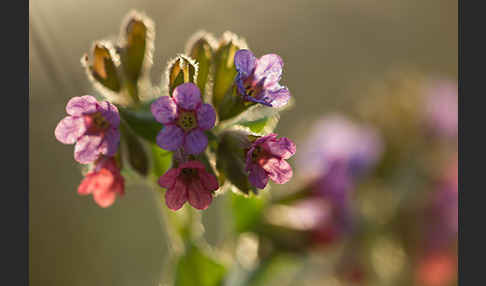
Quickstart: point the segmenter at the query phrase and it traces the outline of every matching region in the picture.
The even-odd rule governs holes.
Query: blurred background
[[[65,105],[69,98],[94,92],[80,64],[80,57],[90,49],[94,40],[117,38],[123,18],[130,9],[138,9],[154,20],[156,31],[154,61],[151,73],[154,84],[159,84],[168,60],[183,52],[187,39],[198,30],[204,29],[219,37],[224,31],[229,30],[245,38],[251,50],[258,56],[268,53],[278,53],[285,62],[283,80],[296,100],[295,106],[283,115],[276,132],[297,142],[297,153],[292,163],[296,174],[290,184],[273,188],[272,192],[286,193],[286,189],[308,181],[304,148],[309,141],[318,143],[320,139],[311,139],[311,134],[322,132],[313,122],[325,121],[331,115],[340,114],[358,126],[365,124],[378,130],[383,148],[367,177],[354,186],[353,204],[358,216],[368,223],[367,229],[348,239],[360,237],[362,243],[343,242],[334,248],[316,252],[325,258],[347,250],[355,254],[364,252],[358,263],[335,263],[354,270],[338,279],[321,271],[329,261],[310,257],[302,281],[289,279],[286,284],[276,280],[265,285],[293,285],[297,282],[308,285],[454,285],[454,278],[437,281],[437,277],[454,276],[454,250],[429,250],[428,244],[440,245],[436,240],[421,237],[434,225],[441,225],[433,219],[440,203],[434,203],[435,186],[452,179],[442,177],[457,156],[457,130],[441,136],[439,123],[431,123],[421,112],[430,94],[457,93],[458,47],[458,2],[451,0],[420,0],[224,1],[147,1],[72,1],[35,0],[30,2],[29,45],[30,77],[30,128],[29,132],[30,176],[30,285],[159,285],[168,245],[161,218],[159,197],[142,184],[129,183],[126,196],[107,209],[97,207],[90,198],[77,196],[76,189],[82,177],[72,155],[73,148],[56,142],[54,130],[59,120],[65,116]],[[215,246],[225,238],[219,226],[223,216],[222,195],[203,216],[208,242]],[[457,102],[423,109],[444,111],[457,120]],[[431,224],[419,225],[424,218],[432,218]],[[423,218],[413,217],[424,210]],[[367,269],[355,268],[366,263]],[[446,101],[438,98],[435,103]]]

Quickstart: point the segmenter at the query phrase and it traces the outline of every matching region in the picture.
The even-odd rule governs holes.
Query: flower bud
[[[120,56],[124,74],[127,80],[135,84],[141,76],[152,64],[152,58],[154,35],[154,25],[151,19],[135,11],[131,11],[126,17],[122,25],[120,41]]]
[[[181,54],[175,58],[169,61],[166,71],[166,80],[168,87],[169,94],[171,97],[175,88],[180,85],[184,83],[195,83],[198,75],[198,64],[191,58],[185,55]]]
[[[211,71],[211,62],[213,58],[214,47],[215,45],[215,40],[212,35],[204,31],[199,31],[193,35],[186,46],[186,54],[195,60],[198,64],[199,69],[197,79],[197,84],[203,96],[205,95],[205,90],[209,80],[209,76]]]
[[[117,94],[121,91],[121,79],[118,70],[120,63],[119,58],[110,42],[104,41],[94,42],[91,53],[92,61],[90,64],[88,54],[84,54],[81,59],[81,63],[84,68],[89,79],[94,85],[97,90],[107,98],[116,102],[121,97]]]
[[[226,95],[230,92],[229,95],[232,95],[231,88],[233,85],[234,80],[237,73],[234,63],[234,55],[239,49],[243,49],[247,47],[245,40],[230,32],[225,32],[220,40],[219,45],[214,55],[214,64],[215,72],[213,90],[213,103],[219,111]]]

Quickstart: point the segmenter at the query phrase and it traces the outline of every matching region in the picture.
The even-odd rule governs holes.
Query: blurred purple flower
[[[383,151],[383,144],[379,135],[375,129],[364,125],[359,125],[340,115],[332,115],[323,118],[316,123],[311,131],[311,134],[304,146],[298,162],[301,173],[310,178],[318,178],[330,189],[347,189],[351,187],[354,179],[369,170],[379,159]]]
[[[285,137],[277,139],[277,134],[272,133],[266,136],[261,137],[254,141],[249,148],[246,154],[246,170],[249,174],[249,180],[251,184],[257,188],[263,189],[267,185],[269,178],[278,184],[283,184],[289,181],[293,174],[292,167],[284,160],[288,159],[294,155],[296,151],[296,146],[291,140]]]
[[[282,74],[283,63],[282,59],[277,54],[267,54],[258,59],[253,54],[251,51],[243,49],[236,52],[234,59],[235,65],[238,73],[235,81],[239,92],[243,97],[246,100],[277,108],[286,105],[290,97],[290,93],[287,88],[278,84]]]
[[[425,114],[428,126],[434,132],[441,136],[448,138],[452,138],[457,137],[458,131],[458,87],[457,82],[445,80],[436,80],[431,83],[427,90],[427,95],[425,107]]]
[[[110,157],[114,155],[117,151],[120,139],[120,134],[118,128],[120,121],[118,110],[114,105],[106,101],[99,102],[92,96],[86,95],[81,97],[74,97],[67,103],[66,110],[69,116],[67,116],[59,122],[55,130],[55,136],[61,143],[68,144],[72,144],[76,143],[74,153],[75,160],[82,164],[86,164],[95,161],[101,154]]]
[[[207,147],[208,141],[204,131],[213,128],[215,124],[216,116],[214,108],[209,104],[202,103],[199,89],[194,83],[185,83],[176,87],[173,93],[173,97],[165,96],[159,97],[151,106],[151,111],[157,121],[165,125],[157,137],[157,144],[162,148],[166,150],[175,151],[182,146],[187,154],[199,154]]]

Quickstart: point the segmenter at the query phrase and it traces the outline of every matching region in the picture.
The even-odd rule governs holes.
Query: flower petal
[[[254,68],[255,68],[257,60],[256,58],[251,51],[244,49],[240,50],[239,50],[235,53],[234,60],[235,66],[237,71],[245,78],[252,73]]]
[[[195,84],[191,83],[185,83],[176,87],[173,93],[173,97],[179,107],[188,110],[194,110],[197,106],[201,104],[201,98],[199,88]]]
[[[103,192],[107,190],[113,183],[115,179],[112,173],[106,169],[102,169],[98,172],[92,172],[87,174],[81,183],[78,188],[78,194],[82,195],[86,195],[97,192],[101,191]]]
[[[179,169],[191,168],[192,169],[200,169],[205,170],[205,167],[203,163],[199,161],[195,160],[191,161],[188,161],[183,163],[179,165]]]
[[[68,101],[68,102],[66,106],[66,112],[70,115],[75,116],[79,116],[96,112],[98,104],[96,99],[93,96],[87,95],[79,97],[74,97]]]
[[[158,183],[161,187],[166,188],[168,189],[173,188],[177,178],[179,175],[181,169],[179,168],[173,168],[169,170],[159,178]]]
[[[203,131],[197,129],[192,131],[188,134],[186,136],[184,145],[184,149],[186,153],[194,155],[203,152],[205,148],[206,148],[208,144],[208,140],[206,136]]]
[[[264,143],[263,144],[263,148],[265,149],[273,155],[278,157],[282,159],[287,159],[294,155],[296,151],[296,146],[294,142],[293,142],[289,139],[285,137],[283,137],[278,139],[268,140]]]
[[[105,208],[106,208],[112,205],[115,201],[116,197],[116,193],[112,191],[106,191],[104,192],[97,192],[93,193],[93,196],[94,200],[100,207]]]
[[[59,122],[55,130],[55,135],[56,139],[62,143],[67,144],[74,144],[78,138],[82,136],[86,132],[86,128],[83,117],[79,117],[67,116]]]
[[[292,168],[291,167],[285,160],[276,158],[269,158],[262,166],[262,168],[267,172],[270,179],[276,183],[281,184],[288,182],[291,178],[293,174]]]
[[[94,161],[97,159],[100,152],[99,147],[102,141],[102,137],[97,135],[83,135],[77,142],[75,146],[74,152],[74,156],[75,160],[82,164],[86,164]]]
[[[177,106],[175,102],[171,97],[167,96],[161,96],[155,101],[151,104],[151,111],[156,120],[161,123],[166,124],[173,122],[177,117]]]
[[[199,177],[206,191],[214,191],[218,189],[219,187],[218,181],[214,175],[210,173],[205,170],[200,170],[199,173]]]
[[[118,110],[116,106],[111,103],[107,101],[104,101],[99,103],[99,108],[104,119],[108,121],[112,127],[118,127],[120,122],[120,118]]]
[[[214,108],[209,104],[204,104],[198,108],[197,111],[197,116],[198,126],[203,130],[208,130],[214,127],[216,118],[216,114]]]
[[[187,200],[188,195],[187,192],[187,188],[185,184],[181,181],[180,180],[176,180],[176,182],[173,188],[168,189],[165,194],[165,198],[167,207],[173,210],[177,210],[180,209]]]
[[[99,153],[110,157],[113,156],[117,152],[120,140],[120,133],[117,129],[111,128],[104,133],[104,135],[103,139],[99,147]]]
[[[212,196],[211,192],[205,189],[200,180],[192,180],[188,187],[188,200],[191,205],[192,206],[197,209],[202,210],[207,209],[211,203],[212,201]]]
[[[256,164],[250,164],[252,165],[248,166],[249,170],[249,176],[248,178],[251,184],[255,187],[260,189],[264,189],[268,182],[269,178],[267,174],[263,168]]]
[[[178,127],[174,125],[166,125],[158,134],[156,139],[158,146],[166,150],[173,151],[177,149],[182,145],[184,137],[184,133],[183,130]]]
[[[283,87],[279,86],[278,88],[271,90],[265,90],[261,100],[270,104],[272,107],[279,108],[287,104],[290,98],[290,94],[289,90],[285,87]]]
[[[276,84],[280,79],[282,73],[283,63],[282,59],[278,55],[274,54],[268,54],[263,56],[257,60],[257,64],[254,72],[255,80],[259,82],[264,79],[263,86],[265,88],[269,88]]]

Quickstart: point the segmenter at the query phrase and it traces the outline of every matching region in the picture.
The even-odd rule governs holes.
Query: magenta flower
[[[203,130],[208,130],[215,126],[216,114],[214,108],[209,104],[202,104],[199,88],[194,83],[184,83],[175,88],[172,97],[166,96],[159,97],[151,106],[151,110],[156,120],[164,125],[163,129],[158,135],[156,139],[158,145],[165,150],[174,151],[182,146],[187,154],[198,154],[204,151],[208,144],[208,140]]]
[[[159,178],[159,185],[167,189],[165,196],[167,207],[173,210],[177,210],[181,208],[186,201],[188,201],[190,205],[197,209],[204,210],[212,203],[212,192],[218,189],[219,187],[218,181],[214,175],[207,172],[203,164],[198,161],[189,161],[184,163],[180,164],[178,168],[172,168]]]
[[[289,181],[293,174],[292,167],[284,160],[288,159],[296,153],[296,145],[289,139],[285,137],[277,139],[277,134],[272,133],[266,136],[260,137],[252,143],[246,154],[246,166],[245,170],[249,173],[249,180],[252,185],[263,190],[267,184],[269,179],[279,184],[283,184]]]
[[[110,206],[114,203],[117,194],[123,197],[124,193],[124,179],[120,172],[115,160],[113,157],[108,158],[106,157],[102,157],[97,162],[92,170],[85,177],[78,188],[78,194],[83,195],[87,195],[92,194],[95,201],[99,206],[105,208]]]
[[[95,161],[101,154],[110,157],[116,153],[120,139],[120,134],[118,128],[120,121],[118,110],[114,105],[106,101],[99,102],[92,96],[87,95],[80,97],[74,97],[67,103],[66,110],[69,116],[67,116],[59,122],[55,130],[55,136],[61,143],[68,144],[75,144],[74,155],[75,160],[82,164],[86,164]]]
[[[258,59],[253,54],[251,51],[243,49],[236,52],[234,59],[236,69],[238,73],[235,80],[240,94],[246,100],[277,108],[286,105],[290,97],[290,93],[287,88],[278,84],[282,74],[283,63],[282,59],[276,54],[267,54]]]

